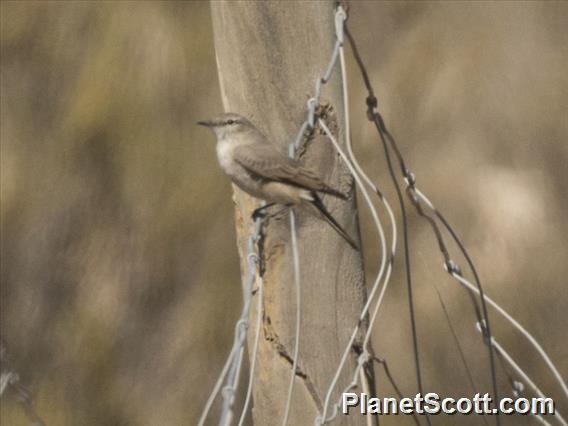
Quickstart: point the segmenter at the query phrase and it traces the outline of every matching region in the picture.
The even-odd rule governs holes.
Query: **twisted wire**
[[[233,417],[233,412],[234,396],[238,383],[242,363],[244,348],[248,327],[249,316],[253,291],[253,285],[257,275],[259,258],[255,249],[256,243],[260,239],[262,231],[263,217],[255,218],[255,225],[254,232],[249,236],[247,244],[248,276],[243,291],[243,307],[239,318],[235,326],[235,334],[233,344],[228,357],[213,389],[208,398],[198,423],[198,426],[204,425],[213,404],[222,387],[223,403],[219,425],[227,425],[231,424]]]

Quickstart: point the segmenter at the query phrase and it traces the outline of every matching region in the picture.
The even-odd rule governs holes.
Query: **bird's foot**
[[[252,218],[255,222],[256,219],[272,219],[280,216],[289,209],[292,205],[284,205],[284,207],[274,212],[269,213],[265,211],[277,203],[272,203],[261,207],[254,210],[252,214]]]
[[[265,212],[266,210],[275,204],[276,203],[269,203],[254,210],[251,216],[252,220],[255,221],[259,219],[265,218],[267,214]]]
[[[261,219],[265,217],[266,217],[266,213],[260,209],[255,209],[252,214],[251,217],[253,221],[256,221],[257,219]]]

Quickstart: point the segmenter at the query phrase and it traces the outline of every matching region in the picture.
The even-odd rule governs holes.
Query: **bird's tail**
[[[309,204],[317,209],[318,216],[321,216],[347,243],[356,250],[360,250],[357,244],[349,235],[339,224],[333,217],[329,212],[319,197],[316,193],[312,193],[312,200],[309,201]]]
[[[335,189],[329,187],[325,187],[325,188],[316,190],[319,192],[331,195],[335,197],[339,198],[343,200],[347,200],[348,196],[345,194]]]

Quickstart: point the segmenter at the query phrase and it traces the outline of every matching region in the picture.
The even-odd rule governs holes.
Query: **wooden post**
[[[329,61],[335,40],[333,1],[299,2],[213,1],[212,6],[216,54],[224,111],[238,113],[247,117],[279,146],[284,154],[306,116],[306,101],[313,92],[316,79],[323,74]],[[366,295],[361,253],[354,250],[325,223],[299,212],[297,216],[301,278],[302,313],[299,364],[289,421],[289,425],[312,425],[317,414],[321,411],[326,392],[363,306]],[[270,220],[265,229],[263,244],[264,276],[264,313],[253,395],[253,420],[256,425],[277,425],[282,421],[292,363],[296,309],[289,222],[285,214],[282,219]],[[353,181],[329,141],[322,137],[314,137],[308,144],[300,159],[333,186],[352,195],[348,202],[326,196],[323,201],[346,230],[358,241],[359,231]],[[243,278],[247,275],[247,237],[254,228],[250,215],[259,202],[235,187],[236,223]],[[323,90],[323,96],[333,107],[339,124],[343,118],[341,86],[338,69]],[[333,402],[351,379],[357,356],[353,351],[341,377]],[[363,417],[341,416],[334,424],[364,425]],[[343,129],[340,123],[338,139],[343,143]],[[249,349],[253,340],[249,335]]]

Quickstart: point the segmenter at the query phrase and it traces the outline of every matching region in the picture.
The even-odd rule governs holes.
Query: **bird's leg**
[[[252,219],[255,220],[263,217],[266,215],[262,212],[265,210],[271,207],[277,203],[270,203],[268,204],[267,204],[254,210],[252,214]]]

